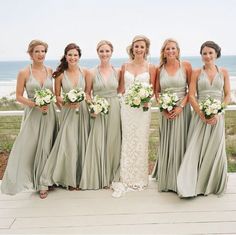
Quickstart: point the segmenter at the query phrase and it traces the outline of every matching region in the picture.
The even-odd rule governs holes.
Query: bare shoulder
[[[197,78],[200,74],[201,72],[201,68],[197,68],[193,70],[192,74],[192,78],[196,78],[195,77]]]
[[[191,69],[192,69],[191,63],[188,61],[182,61],[182,65],[184,66],[186,70]]]
[[[62,73],[54,79],[57,81],[61,81],[63,79],[64,73]]]
[[[123,65],[122,63],[121,70],[121,71],[125,71],[125,67],[126,68],[128,63],[124,63]]]
[[[156,70],[156,66],[153,64],[149,64],[149,69],[154,70]]]
[[[226,68],[222,67],[221,66],[220,70],[223,74],[224,76],[228,76],[228,70]]]
[[[49,75],[51,76],[53,72],[52,68],[48,66],[45,66],[46,69]]]
[[[84,73],[85,74],[89,73],[89,69],[85,67],[80,67],[80,68],[83,74]]]
[[[118,73],[120,73],[121,69],[122,68],[116,67],[114,67],[114,70]]]
[[[25,68],[19,70],[18,75],[18,79],[22,79],[20,80],[24,79],[25,80],[30,76],[30,72],[29,67],[25,67]]]

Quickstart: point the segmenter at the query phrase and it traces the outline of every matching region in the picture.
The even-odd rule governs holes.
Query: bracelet
[[[184,106],[185,105],[180,104],[179,107],[181,107],[183,110]]]

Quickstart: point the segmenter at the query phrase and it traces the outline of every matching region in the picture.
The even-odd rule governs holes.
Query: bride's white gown
[[[148,184],[148,152],[149,132],[151,117],[151,113],[150,108],[148,111],[144,112],[142,108],[133,108],[127,105],[122,100],[121,105],[121,111],[122,133],[122,148],[121,152],[120,173],[120,182],[113,182],[112,188],[114,189],[113,197],[117,197],[121,196],[124,192],[132,190],[141,190],[145,188]],[[136,81],[143,83],[150,83],[150,77],[149,72],[142,73],[135,76],[131,73],[126,70],[124,75],[125,85],[125,91],[127,92],[130,86]]]

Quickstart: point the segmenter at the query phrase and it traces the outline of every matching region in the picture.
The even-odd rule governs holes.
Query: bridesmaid
[[[104,115],[98,114],[95,118],[91,120],[91,131],[89,136],[84,165],[83,166],[82,176],[80,184],[80,189],[95,189],[108,188],[113,181],[119,180],[119,169],[121,145],[121,130],[120,109],[120,105],[117,92],[119,80],[119,70],[117,70],[110,64],[110,60],[113,50],[113,45],[108,40],[101,40],[97,46],[97,52],[100,60],[100,64],[96,68],[92,70],[92,80],[87,85],[86,92],[90,95],[92,89],[92,96],[98,95],[100,97],[106,98],[110,105],[109,111],[108,115]]]
[[[17,101],[25,105],[24,114],[20,131],[16,139],[9,157],[7,167],[2,180],[1,189],[2,193],[13,195],[27,189],[33,189],[40,192],[40,197],[44,198],[45,194],[41,190],[42,188],[39,181],[43,168],[51,150],[57,131],[57,121],[55,109],[52,103],[49,106],[37,107],[34,100],[35,89],[49,88],[53,92],[52,70],[44,65],[44,62],[48,47],[47,43],[39,40],[32,40],[28,47],[28,52],[33,63],[23,69],[18,73],[16,89],[16,97]],[[27,98],[23,96],[25,90],[27,94]],[[43,115],[42,112],[47,112],[47,115]]]
[[[221,49],[214,41],[207,41],[200,47],[200,53],[204,64],[203,68],[196,69],[192,74],[189,94],[190,102],[194,110],[191,122],[188,138],[188,146],[181,166],[178,175],[177,181],[178,189],[178,193],[180,197],[192,197],[200,194],[207,195],[212,193],[215,194],[222,194],[226,191],[227,177],[227,161],[225,149],[225,138],[224,115],[215,115],[210,119],[206,119],[202,111],[200,110],[198,102],[204,100],[209,95],[213,98],[220,100],[226,105],[230,102],[230,87],[229,76],[227,70],[223,68],[218,68],[215,63],[216,59],[220,57],[221,53]],[[197,93],[197,100],[195,96]]]
[[[66,93],[75,88],[82,88],[84,91],[86,82],[89,76],[89,70],[80,68],[78,64],[81,56],[81,49],[74,43],[69,43],[64,50],[64,54],[59,65],[53,75],[55,79],[55,91],[58,103],[63,107],[60,114],[60,127],[58,135],[41,177],[41,182],[45,187],[45,192],[47,192],[48,186],[56,185],[60,185],[72,190],[78,189],[81,176],[82,164],[84,158],[87,142],[89,130],[89,112],[85,101],[75,104],[64,104],[61,94],[61,89]],[[75,112],[79,107],[79,113]]]
[[[177,177],[178,171],[186,149],[187,136],[191,114],[190,106],[188,103],[188,94],[187,92],[192,70],[191,66],[189,62],[180,60],[180,49],[176,40],[172,39],[166,39],[161,49],[160,60],[160,65],[157,71],[156,96],[158,103],[159,94],[167,91],[168,90],[177,94],[180,99],[177,106],[170,112],[163,111],[161,116],[159,134],[160,138],[159,153],[156,165],[154,169],[154,175],[158,180],[158,191],[177,191]]]

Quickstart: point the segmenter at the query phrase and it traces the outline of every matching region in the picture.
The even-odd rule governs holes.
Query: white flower
[[[133,102],[135,105],[140,105],[141,103],[141,99],[138,97],[134,97]]]
[[[44,99],[47,104],[49,104],[51,101],[51,95],[47,95]]]

